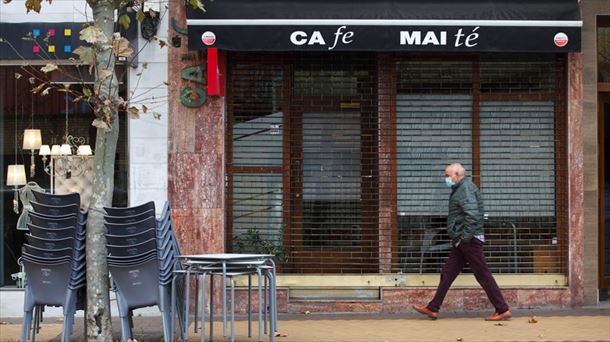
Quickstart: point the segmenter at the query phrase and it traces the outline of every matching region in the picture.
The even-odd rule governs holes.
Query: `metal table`
[[[244,254],[222,253],[220,254],[206,254],[184,255],[179,257],[187,268],[179,272],[186,276],[185,284],[186,288],[186,309],[184,326],[188,326],[190,275],[194,274],[198,280],[198,275],[203,275],[202,303],[205,303],[205,278],[207,274],[211,274],[211,296],[213,296],[213,274],[222,274],[223,314],[223,336],[227,336],[226,332],[227,318],[227,277],[231,277],[232,293],[231,330],[231,340],[234,341],[234,282],[233,277],[237,275],[248,275],[249,279],[248,284],[248,335],[251,336],[250,315],[251,276],[255,271],[258,276],[258,297],[259,341],[261,341],[261,318],[262,314],[261,305],[261,277],[264,270],[265,290],[268,276],[269,280],[269,291],[265,291],[264,303],[269,295],[270,315],[270,341],[274,341],[277,327],[276,280],[274,255],[266,254]],[[213,298],[211,302],[210,337],[213,337]],[[202,342],[205,334],[203,325],[205,320],[204,316],[205,308],[202,304]],[[265,304],[265,334],[267,330],[267,309]],[[172,303],[175,303],[175,292],[173,288],[172,293]]]

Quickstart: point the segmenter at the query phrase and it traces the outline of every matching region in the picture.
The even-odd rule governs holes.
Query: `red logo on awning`
[[[555,45],[559,47],[563,47],[567,45],[569,40],[567,35],[561,31],[554,36],[554,41]]]
[[[202,34],[201,39],[204,45],[205,44],[206,46],[210,46],[214,44],[216,40],[216,37],[214,33],[210,31],[207,31]]]

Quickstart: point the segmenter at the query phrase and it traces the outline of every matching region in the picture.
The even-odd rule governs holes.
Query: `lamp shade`
[[[51,150],[51,154],[52,156],[56,156],[60,155],[60,145],[52,145]]]
[[[39,155],[42,156],[46,156],[51,155],[51,150],[49,146],[50,145],[41,145],[39,152]]]
[[[24,129],[23,145],[23,149],[26,150],[35,150],[40,149],[41,145],[42,145],[41,138],[41,133],[40,129],[26,129],[25,131]]]
[[[63,155],[71,155],[72,153],[71,148],[69,144],[62,144],[60,148],[60,154]]]
[[[77,155],[82,156],[88,156],[92,155],[92,150],[90,146],[91,145],[82,145],[78,147],[77,151]]]
[[[27,184],[25,169],[24,165],[16,164],[14,165],[8,165],[7,180],[6,186],[18,186]]]

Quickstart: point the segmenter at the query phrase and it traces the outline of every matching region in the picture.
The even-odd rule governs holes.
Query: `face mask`
[[[447,177],[445,178],[445,182],[447,186],[447,187],[451,187],[455,184],[451,178],[452,177]]]

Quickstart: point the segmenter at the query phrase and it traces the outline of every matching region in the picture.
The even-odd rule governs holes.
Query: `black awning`
[[[189,35],[189,48],[195,50],[211,47],[227,50],[250,51],[395,51],[462,52],[500,51],[507,52],[571,52],[580,51],[580,32],[582,24],[577,0],[512,0],[506,1],[474,0],[466,1],[444,0],[395,0],[298,0],[218,0],[205,2],[206,12],[187,8],[187,19]]]

